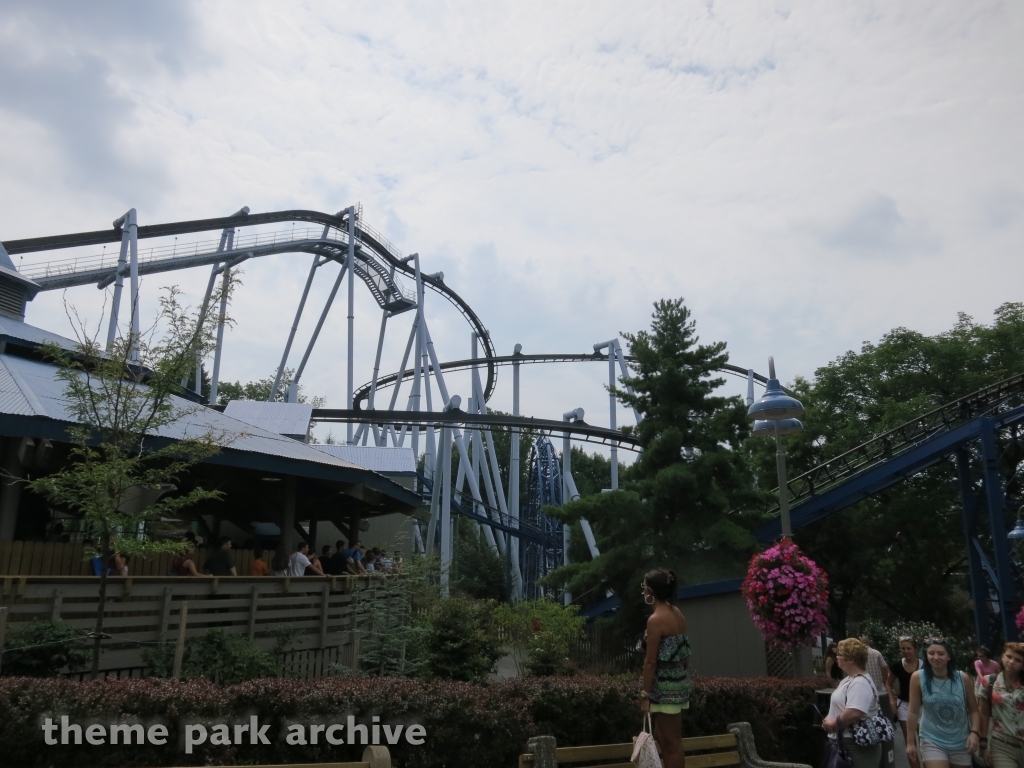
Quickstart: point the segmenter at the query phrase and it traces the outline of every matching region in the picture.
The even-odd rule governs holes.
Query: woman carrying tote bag
[[[643,717],[653,716],[653,737],[661,751],[664,768],[685,768],[685,756],[682,744],[682,711],[688,709],[691,686],[688,676],[688,663],[690,652],[686,619],[674,603],[678,588],[676,574],[662,567],[646,573],[642,585],[642,594],[646,603],[654,608],[648,620],[646,632],[640,646],[645,655],[640,706]]]
[[[868,647],[855,638],[847,638],[837,645],[837,663],[846,675],[832,693],[828,715],[821,724],[833,741],[830,750],[830,761],[834,764],[841,764],[836,755],[845,753],[854,768],[878,768],[882,751],[881,739],[869,744],[858,744],[854,734],[858,730],[865,730],[876,726],[880,711],[877,689],[865,669],[868,658]]]
[[[980,717],[972,681],[964,673],[957,670],[952,649],[943,638],[928,638],[923,645],[925,663],[922,669],[913,673],[910,686],[910,704],[907,723],[907,755],[912,765],[919,760],[928,768],[944,768],[948,766],[971,767],[971,754],[978,751],[980,735]]]

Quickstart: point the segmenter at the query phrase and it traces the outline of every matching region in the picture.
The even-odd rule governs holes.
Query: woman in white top
[[[839,666],[847,676],[841,680],[832,695],[828,716],[823,721],[823,728],[835,740],[839,732],[843,731],[844,745],[847,753],[853,762],[854,768],[877,768],[880,762],[882,745],[878,743],[868,746],[859,746],[855,744],[849,730],[856,721],[874,717],[879,711],[878,694],[874,684],[865,669],[868,658],[868,647],[855,638],[849,638],[838,643],[836,655]]]

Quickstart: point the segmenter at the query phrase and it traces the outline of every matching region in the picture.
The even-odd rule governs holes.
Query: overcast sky
[[[762,370],[773,353],[784,381],[804,374],[898,325],[934,334],[950,327],[961,310],[987,322],[998,304],[1024,299],[1023,6],[1018,2],[476,3],[5,2],[0,7],[0,240],[100,229],[134,205],[142,224],[298,207],[332,212],[361,201],[366,220],[465,297],[489,328],[499,353],[589,351],[593,343],[647,326],[653,300],[685,296],[704,341],[726,340],[733,363]],[[247,263],[225,348],[224,379],[265,377],[276,366],[311,257],[293,254]],[[592,423],[607,424],[606,368],[581,365],[524,371],[524,412],[549,418],[582,404]],[[305,377],[307,390],[343,407],[345,306],[335,306]],[[469,356],[469,332],[459,316],[430,296],[426,309],[442,360]],[[380,314],[364,289],[357,299],[357,384],[369,379]],[[159,286],[174,281],[197,297],[209,276],[205,269],[144,280],[142,314],[152,313]],[[66,332],[60,293],[47,293],[28,305],[28,322]],[[68,291],[66,300],[98,320],[103,293],[86,286]],[[396,318],[384,369],[397,369],[411,315]],[[323,275],[298,341],[303,344],[332,280]],[[493,404],[508,409],[510,376],[505,374]],[[25,264],[65,254],[26,257]]]

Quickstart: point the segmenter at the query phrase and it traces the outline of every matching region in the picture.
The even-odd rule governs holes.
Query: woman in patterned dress
[[[688,679],[688,661],[690,654],[686,619],[674,603],[678,588],[676,575],[671,570],[660,568],[646,574],[642,586],[643,599],[653,608],[641,646],[645,654],[641,696],[641,712],[652,716],[654,737],[661,751],[664,768],[685,768],[685,756],[682,746],[682,711],[689,706],[690,683]]]
[[[1020,673],[1024,665],[1024,643],[1006,643],[1002,659],[1002,672],[979,677],[978,690],[981,719],[980,733],[988,735],[987,746],[982,739],[985,762],[996,768],[1024,768],[1024,682]]]

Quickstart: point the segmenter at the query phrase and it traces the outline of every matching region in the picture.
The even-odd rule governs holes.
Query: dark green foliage
[[[222,687],[201,679],[181,681],[127,679],[79,683],[68,680],[0,679],[0,750],[4,764],[22,768],[106,766],[258,765],[359,760],[363,746],[286,745],[282,734],[285,721],[343,722],[348,713],[365,723],[378,714],[382,723],[422,723],[427,731],[425,744],[413,747],[404,741],[390,748],[394,764],[407,768],[441,768],[445,766],[513,766],[532,735],[553,734],[562,746],[629,742],[639,729],[638,678],[602,678],[579,675],[569,678],[521,678],[487,685],[402,678],[333,678],[320,681],[269,679]],[[684,736],[721,734],[730,722],[750,721],[762,758],[818,764],[810,706],[821,680],[737,679],[695,678],[690,710],[683,716]],[[163,722],[169,729],[168,746],[44,746],[41,719],[56,712],[67,714],[72,722]],[[187,757],[181,750],[183,722],[246,722],[251,714],[270,726],[270,745],[229,747],[203,744]]]
[[[964,585],[966,561],[956,469],[951,458],[842,512],[795,533],[798,544],[830,574],[833,634],[844,638],[848,619],[872,618],[888,623],[898,620],[935,623],[947,634],[964,636],[973,632]],[[793,477],[923,413],[1024,370],[1024,304],[1006,304],[997,309],[992,325],[979,324],[962,313],[952,330],[931,337],[903,328],[894,329],[875,344],[866,342],[858,352],[849,351],[815,373],[814,383],[799,379],[791,386],[806,408],[803,434],[785,439],[789,477]],[[762,488],[777,487],[773,440],[751,437],[744,446]],[[1009,441],[1000,445],[1008,497],[1020,497],[1022,488],[1020,470],[1024,449]],[[1013,515],[1007,515],[1007,526],[1013,526]]]
[[[275,677],[281,673],[281,666],[272,654],[264,651],[246,637],[226,633],[221,629],[211,629],[205,635],[188,639],[184,651],[182,669],[182,678],[202,677],[223,685],[231,685],[260,678]],[[172,642],[140,650],[144,661],[152,670],[153,677],[170,677],[173,670],[175,646]]]
[[[427,621],[425,637],[426,673],[429,677],[461,681],[483,681],[492,670],[501,653],[494,635],[491,605],[458,598],[452,598],[435,605]]]
[[[526,670],[530,675],[546,677],[573,674],[567,649],[557,636],[549,632],[540,632],[535,635],[532,642],[527,648],[529,655],[525,663]]]
[[[357,623],[366,627],[360,638],[360,670],[369,676],[397,675],[413,675],[422,672],[424,665],[421,650],[426,629],[413,623],[412,619],[415,576],[398,578],[371,579],[369,586],[360,588],[356,593],[356,607]]]
[[[482,530],[470,519],[457,519],[456,524],[457,535],[455,543],[455,554],[452,578],[452,588],[474,599],[495,600],[500,601],[505,599],[508,593],[506,582],[507,565],[504,559],[488,545]]]
[[[62,621],[34,621],[9,634],[4,644],[4,651],[0,668],[5,676],[46,677],[56,676],[65,666],[72,672],[83,668],[90,658],[90,652],[85,635]]]
[[[521,600],[512,605],[500,605],[495,609],[494,620],[501,629],[501,637],[510,647],[519,672],[539,676],[565,675],[574,672],[570,659],[570,648],[583,639],[586,621],[579,613],[580,609],[578,605],[564,607],[552,599]]]
[[[650,330],[627,335],[636,374],[615,391],[620,401],[642,413],[643,421],[631,430],[639,436],[644,454],[621,478],[621,491],[593,495],[549,512],[573,523],[583,517],[592,523],[601,557],[560,568],[546,579],[551,584],[567,583],[574,595],[602,595],[609,587],[624,598],[618,621],[633,632],[642,625],[645,608],[636,591],[644,573],[658,566],[674,567],[682,583],[738,576],[754,544],[748,529],[760,519],[751,476],[738,449],[749,428],[742,401],[712,394],[722,382],[716,371],[728,360],[724,343],[699,345],[691,315],[681,300],[657,301]],[[589,470],[596,462],[580,464]]]
[[[588,454],[580,448],[574,447],[571,450],[571,462],[572,476],[581,497],[593,496],[611,487],[611,464],[608,458],[598,453]],[[620,465],[620,476],[626,467]]]

